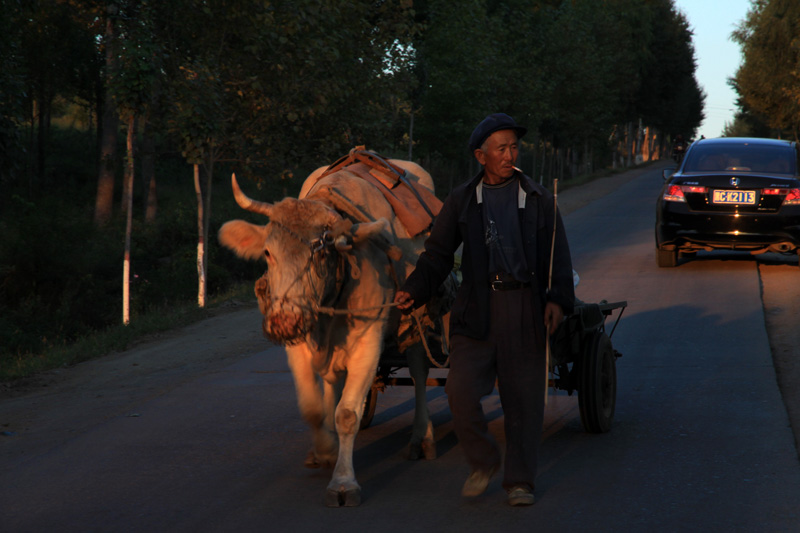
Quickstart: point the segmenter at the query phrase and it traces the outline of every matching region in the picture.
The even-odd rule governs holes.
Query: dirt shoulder
[[[185,327],[153,336],[124,352],[114,353],[67,368],[48,371],[19,383],[0,385],[0,456],[32,453],[55,446],[86,428],[116,416],[136,416],[133,408],[144,400],[164,394],[196,376],[228,365],[237,358],[268,347],[269,343],[262,335],[260,326],[261,316],[255,301],[251,304],[233,304],[215,311],[215,316]],[[26,439],[12,438],[25,433]]]
[[[762,298],[766,327],[778,383],[794,435],[796,449],[800,458],[800,382],[800,328],[798,328],[798,317],[800,317],[800,299],[797,295],[798,280],[800,273],[797,265],[791,264],[771,265],[761,263],[760,268],[762,287]]]

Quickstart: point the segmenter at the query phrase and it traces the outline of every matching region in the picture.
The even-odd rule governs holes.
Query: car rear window
[[[719,144],[701,144],[694,146],[687,156],[683,170],[685,172],[734,171],[751,172],[760,172],[776,174],[796,175],[796,159],[794,151],[790,146],[769,146],[753,144]]]

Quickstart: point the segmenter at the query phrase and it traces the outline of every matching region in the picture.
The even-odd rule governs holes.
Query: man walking
[[[546,373],[545,340],[573,308],[574,293],[571,260],[564,227],[551,194],[514,166],[518,155],[518,141],[528,131],[507,114],[497,113],[487,116],[470,135],[469,150],[483,167],[476,177],[454,189],[446,199],[413,272],[394,297],[400,309],[407,312],[426,303],[453,269],[455,251],[463,242],[462,281],[450,314],[451,347],[450,366],[446,387],[456,435],[472,470],[461,491],[466,498],[482,494],[501,463],[501,453],[489,430],[480,399],[492,393],[496,380],[503,409],[506,444],[503,483],[510,505],[530,505],[534,503],[534,484],[542,432]]]

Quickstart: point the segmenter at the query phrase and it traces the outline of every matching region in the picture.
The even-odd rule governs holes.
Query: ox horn
[[[245,195],[239,186],[234,173],[233,172],[231,181],[234,197],[239,206],[246,210],[267,216],[271,216],[272,204],[266,202],[262,202],[254,200]]]

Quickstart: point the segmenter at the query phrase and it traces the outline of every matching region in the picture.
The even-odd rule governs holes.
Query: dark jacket
[[[414,300],[414,307],[427,303],[453,269],[455,251],[463,243],[461,270],[462,281],[450,314],[450,332],[484,340],[489,333],[489,290],[488,253],[484,239],[482,207],[477,201],[476,188],[484,175],[481,171],[476,177],[454,189],[444,202],[414,270],[401,289],[409,293]],[[535,286],[533,308],[539,315],[536,320],[537,336],[543,340],[543,310],[546,301],[552,301],[560,305],[565,315],[572,314],[574,303],[574,289],[571,259],[565,229],[559,214],[554,213],[555,206],[552,194],[521,172],[516,172],[525,195],[525,208],[519,210],[521,230],[525,256]],[[556,234],[552,286],[548,292],[549,262],[554,221],[556,221]]]

